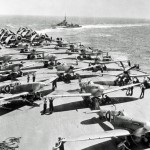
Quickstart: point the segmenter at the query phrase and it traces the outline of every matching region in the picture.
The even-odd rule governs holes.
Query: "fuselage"
[[[28,93],[32,92],[36,92],[45,86],[45,84],[41,82],[32,82],[34,83],[19,84],[12,84],[4,86],[1,87],[0,90],[1,93],[7,93],[16,94],[24,92],[30,92]]]
[[[11,61],[9,60],[13,57],[10,55],[3,55],[5,56],[0,56],[0,61],[2,62],[6,62]]]
[[[123,114],[123,112],[119,111],[100,110],[102,111],[98,114],[101,116],[102,116],[114,126],[114,128],[119,129],[117,128],[122,129],[127,129],[130,133],[130,134],[138,137],[142,137],[142,135],[144,135],[148,132],[150,131],[150,122],[148,122],[134,118],[129,117]],[[142,133],[136,132],[140,129],[143,132],[140,132]]]
[[[45,56],[44,54],[44,59],[48,59],[50,61],[55,61],[56,57],[56,55],[54,54],[46,54]]]
[[[101,85],[95,84],[91,81],[87,82],[80,82],[79,85],[80,86],[82,90],[84,90],[85,93],[91,93],[94,97],[98,97],[102,95],[104,90],[104,87]]]
[[[4,64],[0,66],[0,71],[9,70],[16,71],[20,70],[20,66],[21,67],[24,65],[22,64]]]

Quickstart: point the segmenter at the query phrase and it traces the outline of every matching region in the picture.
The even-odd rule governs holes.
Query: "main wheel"
[[[99,98],[97,97],[93,97],[92,100],[93,108],[94,110],[98,110],[100,105],[99,102]]]

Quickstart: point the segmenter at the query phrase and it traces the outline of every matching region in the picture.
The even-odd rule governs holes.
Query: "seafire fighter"
[[[105,88],[101,85],[95,84],[91,81],[87,82],[81,82],[81,80],[79,77],[79,84],[81,93],[77,94],[59,95],[48,95],[47,97],[55,98],[56,97],[74,97],[79,96],[83,97],[84,101],[86,105],[95,109],[98,109],[100,104],[102,103],[102,99],[100,99],[104,97],[103,96],[109,93],[117,91],[124,89],[128,89],[128,88],[140,85],[141,83],[132,84],[123,86],[110,89],[103,89]]]
[[[117,78],[113,80],[101,81],[103,80],[95,81],[94,83],[103,85],[116,86],[121,86],[126,85],[132,83],[136,83],[140,82],[138,78],[141,77],[146,77],[150,75],[143,73],[138,74],[140,73],[136,74],[131,74],[129,71],[133,69],[136,69],[136,66],[131,66],[133,67],[125,68],[125,70],[121,73],[117,74],[101,73],[99,74],[103,76],[104,75],[113,76]]]
[[[44,82],[38,82],[26,83],[22,84],[18,82],[15,82],[15,84],[10,84],[5,86],[1,86],[0,91],[1,93],[5,93],[4,94],[2,98],[0,98],[0,102],[1,106],[5,104],[10,103],[16,100],[13,99],[16,98],[22,97],[23,99],[23,101],[29,101],[27,102],[31,103],[38,98],[39,98],[40,93],[44,87],[49,85],[52,81],[56,80],[57,77],[54,77]]]
[[[59,144],[56,148],[60,147],[65,142],[85,141],[92,140],[101,139],[118,137],[122,138],[121,142],[117,145],[118,149],[125,149],[129,150],[133,148],[133,146],[137,146],[140,143],[142,143],[148,147],[150,147],[150,122],[142,120],[138,120],[138,118],[132,118],[126,115],[125,115],[123,111],[109,110],[103,109],[99,109],[101,110],[97,110],[89,112],[90,113],[98,113],[100,120],[105,121],[107,121],[111,123],[113,127],[112,130],[105,131],[90,135],[86,135],[78,137],[70,138],[63,138],[59,139]]]
[[[21,42],[22,38],[20,35],[11,35],[13,34],[9,35],[5,40],[5,44],[4,42],[5,46],[5,47],[10,48],[12,48],[17,47],[20,42]]]
[[[0,62],[2,63],[9,62],[11,60],[12,56],[13,55],[1,55],[0,58]]]

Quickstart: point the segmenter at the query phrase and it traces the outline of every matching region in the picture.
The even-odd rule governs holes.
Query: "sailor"
[[[129,87],[126,92],[127,97],[128,96],[132,96],[133,94],[133,86],[131,87]],[[135,81],[133,80],[134,81],[130,81],[130,84],[134,84]]]
[[[141,92],[140,97],[141,99],[144,98],[145,87],[144,83],[142,84],[141,84],[140,88],[141,86]]]
[[[52,35],[50,38],[50,43],[52,40]]]
[[[53,113],[54,108],[53,103],[54,98],[53,100],[53,98],[49,98],[49,112],[52,113]]]
[[[57,88],[57,79],[55,79],[52,83],[52,89],[54,92],[55,88]]]
[[[89,66],[91,66],[91,62],[90,61]]]
[[[64,150],[64,141],[63,143],[61,136],[60,138],[59,136],[58,141],[60,145],[59,148],[60,150]]]
[[[59,145],[59,143],[55,143],[55,146],[51,149],[54,150],[60,150]]]
[[[34,83],[36,78],[36,73],[34,72],[32,75],[32,79]]]
[[[131,87],[129,87],[126,92],[127,97],[128,96],[132,96],[133,94],[133,86]]]
[[[27,77],[27,81],[29,84],[30,78],[30,76],[28,72]]]
[[[45,114],[46,112],[47,106],[47,102],[45,97],[43,107],[43,113],[41,114]]]

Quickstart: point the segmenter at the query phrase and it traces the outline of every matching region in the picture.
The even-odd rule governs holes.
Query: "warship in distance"
[[[65,15],[65,19],[61,22],[56,25],[56,27],[67,28],[78,28],[83,27],[78,24],[74,24],[70,23],[70,25],[67,21],[66,17]]]

